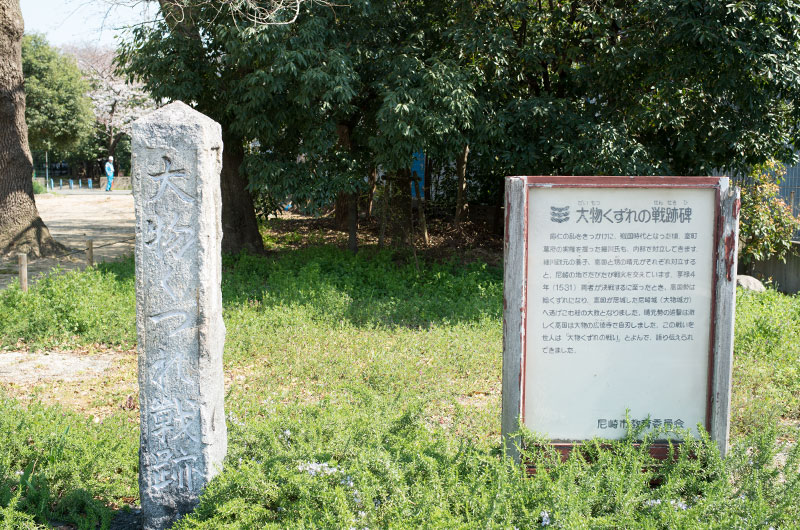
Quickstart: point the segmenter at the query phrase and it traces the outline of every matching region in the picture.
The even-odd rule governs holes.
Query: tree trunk
[[[24,26],[18,0],[0,0],[0,253],[25,252],[31,257],[51,255],[64,250],[63,246],[55,242],[38,214],[33,193],[32,180],[33,165],[28,143],[25,116],[25,100],[21,56],[21,42]]]
[[[372,218],[374,202],[374,197],[377,185],[377,168],[373,168],[370,172],[369,176],[368,185],[369,189],[368,194],[367,210],[366,208],[367,219]]]
[[[425,159],[424,180],[424,198],[426,202],[432,198],[431,192],[432,188],[431,186],[431,182],[433,170],[433,162],[432,158],[426,155]]]
[[[383,248],[385,241],[386,229],[388,221],[388,212],[390,201],[390,196],[392,192],[392,184],[387,175],[385,174],[383,188],[383,203],[381,211],[381,215],[379,235],[378,247]]]
[[[412,182],[417,196],[418,218],[418,222],[422,235],[424,244],[427,248],[430,242],[427,228],[425,212],[425,200],[420,192],[419,180],[417,178]]]
[[[241,168],[244,158],[244,151],[241,139],[223,135],[223,150],[221,175],[222,223],[223,233],[222,248],[223,252],[234,253],[246,250],[252,253],[260,253],[264,251],[263,241],[259,232],[252,197],[246,188],[247,180],[241,173]]]
[[[392,206],[396,204],[396,213],[394,227],[394,241],[400,241],[403,246],[407,246],[413,243],[413,209],[411,191],[411,173],[410,169],[403,169],[396,172],[395,176],[397,184],[397,191],[392,199]]]
[[[358,228],[358,193],[354,193],[350,194],[350,198],[348,210],[348,249],[355,254],[358,250],[357,232]]]
[[[334,207],[334,221],[335,229],[344,232],[348,230],[349,224],[349,214],[350,194],[343,192],[339,192],[336,197]]]
[[[456,206],[454,225],[458,229],[462,220],[466,217],[467,206],[466,197],[466,169],[469,150],[469,145],[465,145],[463,150],[456,162],[458,179]]]

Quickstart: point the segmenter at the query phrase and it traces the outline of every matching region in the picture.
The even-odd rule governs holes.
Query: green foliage
[[[306,2],[294,24],[256,27],[215,5],[193,10],[193,36],[162,23],[135,29],[120,58],[130,76],[141,77],[156,98],[190,101],[222,123],[232,139],[250,147],[244,169],[252,187],[268,195],[263,204],[271,208],[290,195],[297,206],[313,210],[330,203],[338,192],[359,192],[370,169],[379,166],[389,176],[409,168],[414,151],[423,150],[446,168],[466,143],[470,146],[471,181],[480,183],[480,197],[498,202],[505,174],[619,174],[702,175],[716,168],[745,168],[771,159],[794,160],[797,131],[800,60],[800,4],[796,2],[738,2],[678,0],[575,2],[543,2],[508,0],[493,2],[398,2],[358,0],[335,8]]]
[[[32,184],[34,194],[42,194],[47,192],[46,188],[41,185],[38,181],[34,180]]]
[[[800,513],[800,478],[797,467],[800,450],[794,449],[782,483],[772,462],[774,433],[744,441],[727,461],[721,461],[716,446],[706,438],[688,441],[671,461],[658,462],[649,457],[647,442],[641,447],[626,439],[601,448],[599,441],[591,441],[562,464],[553,452],[536,444],[542,440],[527,437],[526,459],[536,466],[537,474],[530,476],[497,451],[489,452],[469,440],[456,438],[425,423],[416,404],[405,396],[383,399],[360,394],[344,405],[326,401],[301,407],[269,403],[231,417],[231,449],[223,473],[206,490],[196,511],[176,525],[181,529],[242,528],[398,528],[528,528],[548,526],[574,528],[727,528],[758,526],[789,527]],[[730,482],[729,477],[742,477],[741,482]]]
[[[755,262],[775,258],[785,262],[787,255],[793,250],[792,239],[794,233],[800,226],[800,218],[794,217],[791,208],[780,198],[778,182],[785,173],[785,166],[775,162],[770,162],[756,168],[749,177],[741,181],[741,205],[739,229],[740,246],[739,251],[739,264],[747,271]]]
[[[34,346],[67,345],[98,342],[110,344],[134,343],[136,339],[135,330],[135,297],[133,275],[133,259],[117,264],[103,264],[88,270],[63,273],[57,269],[33,283],[27,292],[22,292],[17,282],[0,292],[0,313],[3,317],[0,327],[0,344],[15,344],[19,338]]]
[[[800,297],[783,295],[771,289],[760,293],[739,289],[737,293],[737,313],[735,331],[735,359],[734,380],[732,389],[734,408],[732,420],[732,432],[738,435],[757,432],[777,423],[781,417],[791,421],[800,420],[800,366],[797,361],[800,354]]]
[[[74,524],[80,529],[94,529],[99,525],[106,529],[110,521],[110,511],[104,503],[118,498],[135,496],[137,492],[136,474],[138,465],[136,455],[138,431],[130,429],[127,418],[111,417],[98,424],[87,418],[63,410],[57,406],[44,406],[34,401],[25,407],[0,393],[0,432],[6,433],[0,440],[0,528],[37,528],[53,519]]]
[[[459,34],[474,55],[487,81],[487,104],[495,107],[498,148],[476,151],[476,157],[499,157],[508,174],[581,174],[585,175],[644,174],[701,175],[720,167],[745,167],[772,158],[794,160],[791,146],[796,137],[797,108],[793,103],[800,56],[798,22],[800,4],[793,2],[738,2],[679,0],[657,0],[610,2],[522,2],[509,0],[490,3],[462,2],[475,10]]]
[[[410,255],[367,249],[357,256],[329,245],[292,250],[298,237],[267,231],[267,242],[274,252],[268,257],[243,254],[224,257],[223,294],[227,334],[225,356],[229,450],[223,473],[210,484],[197,510],[179,523],[178,528],[422,527],[497,528],[559,526],[574,528],[708,528],[793,527],[800,514],[800,449],[776,444],[776,437],[797,440],[797,429],[776,428],[780,419],[796,421],[800,410],[800,377],[796,361],[800,346],[800,306],[797,298],[776,293],[738,292],[732,430],[734,449],[724,462],[708,438],[687,441],[672,462],[656,463],[644,448],[623,439],[604,448],[592,440],[563,464],[532,435],[526,434],[527,456],[538,468],[533,477],[501,456],[499,442],[502,286],[501,271],[481,264],[425,263],[418,273]],[[102,504],[136,496],[136,429],[120,416],[98,423],[36,403],[36,395],[27,409],[0,395],[0,432],[13,434],[0,439],[0,525],[23,528],[55,519],[89,527],[109,516]],[[7,341],[92,343],[103,335],[133,337],[133,265],[133,260],[43,280],[46,302],[36,305],[14,287],[0,293],[0,311],[14,318],[0,320],[0,334]],[[46,312],[75,313],[71,330],[20,326],[24,317],[47,323]],[[117,315],[111,322],[86,317],[97,307]],[[783,451],[788,462],[781,468],[774,465],[776,451]],[[88,307],[85,297],[99,301]]]
[[[26,118],[29,140],[32,149],[67,151],[77,146],[86,138],[90,136],[94,120],[90,102],[86,94],[89,86],[81,79],[81,74],[74,60],[64,55],[49,45],[43,36],[34,34],[24,36],[22,43],[22,60],[26,99]]]
[[[434,323],[481,322],[487,320],[499,321],[501,317],[502,281],[501,271],[482,264],[463,266],[456,263],[429,263],[418,271],[414,264],[389,251],[374,252],[366,251],[355,256],[332,247],[317,247],[295,251],[275,260],[266,260],[245,254],[225,260],[229,273],[223,281],[223,296],[229,303],[229,311],[238,306],[234,301],[242,301],[246,304],[258,303],[266,311],[281,314],[281,307],[287,310],[297,307],[320,326],[342,326],[346,321],[359,328],[429,327]]]
[[[270,209],[287,197],[308,212],[330,204],[339,192],[354,193],[364,188],[365,177],[375,166],[391,173],[409,168],[413,153],[422,149],[446,159],[464,144],[463,134],[474,127],[476,100],[472,86],[472,73],[447,48],[442,32],[450,16],[449,2],[428,2],[410,8],[393,2],[359,0],[333,9],[312,3],[303,4],[299,19],[291,24],[259,27],[219,12],[231,6],[198,7],[194,12],[195,28],[204,38],[187,38],[185,32],[172,30],[166,22],[133,30],[131,40],[123,45],[119,60],[129,75],[142,80],[155,99],[178,99],[195,102],[197,107],[224,125],[226,142],[240,142],[248,146],[244,169],[252,187],[267,195],[262,203]]]

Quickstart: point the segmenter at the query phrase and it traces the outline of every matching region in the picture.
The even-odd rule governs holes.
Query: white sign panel
[[[556,440],[582,440],[594,437],[621,438],[627,433],[626,409],[634,426],[648,418],[651,426],[671,425],[693,429],[706,422],[714,278],[715,218],[716,190],[711,188],[655,189],[651,188],[531,187],[528,192],[526,340],[522,370],[523,385],[522,416],[526,427]]]

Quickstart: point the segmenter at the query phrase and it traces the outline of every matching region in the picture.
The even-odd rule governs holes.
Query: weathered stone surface
[[[764,285],[757,279],[751,276],[745,275],[737,275],[736,280],[737,286],[741,286],[745,289],[750,290],[757,292],[764,292],[766,289]]]
[[[222,146],[220,125],[182,103],[174,102],[134,122],[132,134],[132,169],[136,222],[136,282],[141,434],[139,485],[144,529],[162,529],[193,509],[203,488],[220,469],[227,449],[222,358],[225,330],[222,318],[221,283],[221,204],[219,180]]]

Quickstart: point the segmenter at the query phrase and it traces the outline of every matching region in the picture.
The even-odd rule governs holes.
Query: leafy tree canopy
[[[459,30],[486,77],[488,99],[497,111],[497,125],[502,137],[501,159],[515,174],[709,174],[713,168],[747,167],[774,158],[789,160],[794,157],[792,146],[797,140],[797,96],[800,67],[799,3],[791,1],[730,2],[715,0],[661,0],[578,2],[552,1],[521,2],[506,0],[498,2],[465,2],[476,15]]]
[[[356,0],[344,8],[323,8],[311,3],[303,4],[303,13],[292,25],[250,26],[219,14],[217,6],[206,15],[199,7],[194,22],[203,38],[188,39],[165,23],[135,29],[132,40],[124,46],[120,59],[132,76],[140,77],[156,99],[183,99],[221,122],[231,136],[243,139],[250,149],[245,165],[252,185],[258,188],[266,187],[276,199],[292,195],[296,203],[314,206],[329,204],[338,191],[353,191],[361,187],[368,170],[379,165],[388,172],[409,168],[414,151],[422,149],[445,157],[458,150],[463,132],[470,129],[476,102],[469,74],[457,58],[450,57],[443,34],[449,14],[448,1],[398,5],[392,2]]]
[[[772,158],[791,161],[797,137],[800,5],[793,0],[738,3],[717,0],[527,1],[442,0],[401,2],[356,0],[334,8],[305,3],[294,24],[265,26],[250,24],[199,5],[191,14],[192,35],[165,22],[136,29],[119,58],[131,76],[141,78],[156,99],[183,99],[222,123],[227,135],[249,148],[244,166],[252,187],[265,188],[278,199],[293,194],[296,204],[327,205],[337,192],[358,190],[370,168],[378,166],[389,173],[409,168],[413,152],[422,149],[435,158],[450,160],[466,145],[470,145],[472,173],[497,195],[502,188],[501,176],[512,174],[707,174],[714,168],[745,168]]]
[[[22,62],[25,81],[26,105],[26,121],[28,126],[29,140],[32,149],[66,151],[78,145],[91,134],[94,118],[90,101],[86,95],[89,87],[81,78],[81,74],[74,60],[64,55],[49,45],[42,35],[24,35],[22,43]]]

